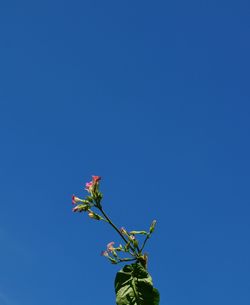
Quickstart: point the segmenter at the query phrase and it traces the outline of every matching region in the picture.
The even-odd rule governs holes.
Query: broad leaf
[[[116,301],[117,305],[158,305],[159,303],[160,297],[159,293],[157,289],[153,287],[152,279],[147,271],[138,261],[137,263],[129,265],[125,265],[124,268],[119,271],[116,276],[115,281]]]

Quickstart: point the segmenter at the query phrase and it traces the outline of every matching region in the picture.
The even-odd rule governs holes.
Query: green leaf
[[[123,269],[118,272],[115,279],[115,283],[116,301],[117,305],[158,305],[160,300],[160,296],[158,290],[153,287],[152,279],[147,271],[138,261],[137,263],[129,265],[125,265]]]

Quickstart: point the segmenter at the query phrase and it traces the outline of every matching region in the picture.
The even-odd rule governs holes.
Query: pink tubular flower
[[[101,179],[101,177],[99,176],[95,176],[93,174],[92,178],[92,181],[86,183],[85,187],[85,191],[86,189],[90,194],[94,189],[94,187],[98,184]]]
[[[87,182],[85,186],[85,188],[89,193],[91,189],[93,185],[93,184],[92,180],[91,182]]]
[[[94,176],[93,174],[92,178],[92,182],[95,183],[99,182],[101,179],[101,177],[99,176]]]
[[[76,206],[71,210],[74,212],[78,212],[79,210],[79,206],[78,205]]]
[[[103,256],[107,257],[108,256],[108,252],[105,250],[106,251],[102,251],[101,254]]]
[[[82,201],[82,200],[74,195],[72,197],[72,204],[76,204],[78,202]]]
[[[107,251],[110,252],[114,251],[114,246],[113,248],[114,242],[111,242],[107,244]]]

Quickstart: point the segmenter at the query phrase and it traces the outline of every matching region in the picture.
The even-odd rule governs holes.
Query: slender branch
[[[127,244],[128,242],[126,238],[124,237],[120,231],[115,225],[104,211],[102,207],[98,207],[98,208],[102,214],[106,219],[107,221],[117,232],[125,242]],[[129,247],[135,252],[135,249],[130,245]]]
[[[130,261],[134,261],[138,259],[135,258],[122,258],[124,259],[119,259],[119,262],[117,263],[124,262],[127,261],[125,262]]]
[[[138,245],[137,244],[136,248],[139,254],[141,252]]]
[[[129,252],[131,256],[132,255],[133,257],[133,254],[130,250]]]
[[[150,234],[148,234],[143,243],[142,247],[139,252],[141,253],[143,250],[145,246],[147,241],[150,237]]]

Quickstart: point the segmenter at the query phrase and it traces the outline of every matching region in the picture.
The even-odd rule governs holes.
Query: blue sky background
[[[250,165],[249,53],[250,7],[248,1],[180,1],[66,1],[62,0],[24,1],[2,0],[0,4],[0,116],[1,156],[0,176],[1,190],[0,223],[0,305],[106,305],[115,304],[113,280],[120,267],[109,264],[100,254],[107,242],[120,240],[111,229],[103,223],[94,222],[85,215],[71,213],[71,194],[84,196],[84,184],[94,174],[103,176],[101,187],[104,194],[104,206],[116,223],[130,229],[147,229],[153,218],[158,220],[155,236],[148,242],[149,266],[155,285],[161,292],[161,305],[250,305],[249,177]]]

